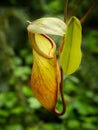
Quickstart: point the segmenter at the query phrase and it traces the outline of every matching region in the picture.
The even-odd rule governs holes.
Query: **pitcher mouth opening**
[[[32,46],[33,44],[33,49],[41,56],[45,58],[49,59],[53,58],[56,50],[56,46],[54,42],[50,37],[45,34],[32,33],[30,32],[28,33]],[[48,42],[48,46],[49,46],[46,52],[44,49],[43,48],[47,49],[46,48],[48,47],[45,47]],[[44,46],[43,44],[43,47],[40,47],[40,44],[43,42]],[[43,40],[45,40],[46,43],[45,44]]]

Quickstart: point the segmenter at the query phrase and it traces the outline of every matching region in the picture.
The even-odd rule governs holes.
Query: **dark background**
[[[79,69],[73,74],[71,76],[65,77],[64,86],[64,90],[67,107],[66,113],[62,117],[57,117],[45,110],[42,106],[35,98],[31,90],[30,85],[30,78],[32,65],[33,63],[32,50],[28,39],[27,28],[28,23],[25,21],[29,20],[32,21],[41,17],[46,17],[48,16],[61,18],[63,21],[64,13],[63,14],[65,0],[0,0],[0,130],[98,130],[98,3],[90,15],[83,24],[82,52],[83,52],[82,62]],[[68,18],[74,15],[81,19],[82,17],[91,6],[95,0],[69,0],[68,9]],[[53,37],[58,47],[60,45],[59,38]],[[59,99],[57,107],[61,110],[62,104]]]

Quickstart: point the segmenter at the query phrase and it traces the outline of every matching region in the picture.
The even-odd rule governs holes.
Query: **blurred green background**
[[[83,56],[81,65],[77,72],[70,76],[65,77],[64,86],[64,91],[66,100],[67,108],[66,112],[62,117],[57,117],[46,110],[42,106],[35,98],[31,90],[30,83],[30,78],[32,65],[33,61],[32,54],[32,50],[28,39],[27,28],[28,23],[25,21],[29,20],[32,21],[37,18],[50,16],[53,17],[57,17],[63,19],[63,12],[65,0],[0,0],[0,130],[98,130],[98,4],[94,10],[88,18],[83,24],[83,33],[82,48]],[[68,17],[75,15],[80,19],[85,13],[95,0],[69,0],[68,9]],[[58,48],[61,39],[58,37],[53,37],[56,43]],[[62,109],[62,104],[60,100],[58,102],[58,109]]]

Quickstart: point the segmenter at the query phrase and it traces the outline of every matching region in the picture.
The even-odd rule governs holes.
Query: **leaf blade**
[[[71,74],[76,71],[80,64],[82,55],[81,52],[81,42],[82,36],[81,29],[82,31],[80,22],[76,17],[72,16],[74,17],[71,17],[68,23],[66,32],[66,36],[64,38],[64,43],[62,51],[60,53],[60,60],[61,66],[65,74],[67,75]]]

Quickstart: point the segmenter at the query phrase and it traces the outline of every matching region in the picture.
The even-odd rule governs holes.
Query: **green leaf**
[[[65,74],[67,75],[71,74],[76,71],[80,64],[82,55],[81,52],[81,42],[82,36],[81,32],[82,32],[80,21],[77,18],[73,16],[73,18],[72,16],[68,22],[67,27],[66,34],[64,38],[64,44],[62,49],[60,53],[60,60],[61,66]]]
[[[27,86],[24,85],[22,88],[22,91],[24,95],[30,97],[28,96],[32,96],[33,93],[32,93],[31,89]]]
[[[9,112],[6,110],[4,110],[0,109],[0,118],[1,116],[4,117],[8,117],[9,116]]]
[[[74,129],[78,129],[80,125],[80,122],[77,120],[74,119],[72,120],[73,119],[69,120],[68,124],[69,128]]]
[[[14,124],[12,125],[8,125],[7,130],[23,130],[23,129],[22,125],[18,124]]]
[[[41,104],[37,101],[38,100],[32,97],[28,99],[28,100],[30,107],[31,108],[35,109],[39,109],[41,106]]]
[[[19,106],[15,108],[13,108],[11,112],[14,114],[18,114],[17,115],[22,113],[24,111],[24,107],[20,106]]]
[[[89,48],[91,52],[96,53],[98,53],[98,46],[97,42],[98,38],[98,30],[93,30],[89,32],[87,37],[88,41],[87,40],[88,45],[88,49]]]

